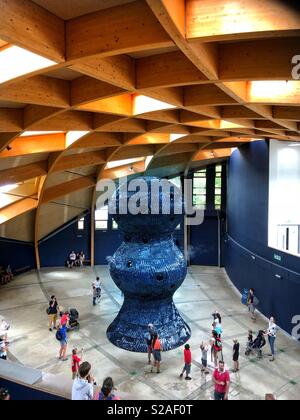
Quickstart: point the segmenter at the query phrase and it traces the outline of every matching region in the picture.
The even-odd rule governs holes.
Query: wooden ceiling
[[[300,142],[300,81],[292,79],[292,57],[300,54],[300,12],[293,1],[267,0],[124,0],[68,0],[0,0],[0,49],[17,46],[56,62],[53,66],[20,76],[0,84],[0,185],[23,183],[30,179],[36,179],[34,193],[0,209],[0,224],[35,208],[38,226],[41,206],[70,194],[89,189],[95,190],[96,183],[104,176],[113,177],[130,174],[130,165],[112,169],[106,168],[107,162],[144,157],[136,166],[136,171],[167,175],[186,171],[209,161],[228,157],[232,149],[245,142],[268,138]],[[59,133],[35,135],[20,137],[25,131],[54,132]],[[76,131],[82,132],[77,141],[70,141],[66,133]],[[69,181],[70,171],[81,176]],[[60,173],[60,183],[54,184],[53,178]]]

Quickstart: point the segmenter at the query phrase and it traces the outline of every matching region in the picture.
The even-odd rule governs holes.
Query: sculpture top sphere
[[[109,211],[121,230],[126,234],[125,239],[130,240],[130,235],[141,234],[145,237],[153,237],[171,234],[182,220],[183,208],[183,202],[181,190],[174,184],[168,180],[145,176],[131,180],[129,183],[121,184],[113,196],[109,204]]]

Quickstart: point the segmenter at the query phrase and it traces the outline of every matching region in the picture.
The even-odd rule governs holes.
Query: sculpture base
[[[111,343],[120,348],[133,352],[147,353],[148,349],[145,339],[148,324],[153,324],[159,336],[164,351],[172,350],[181,346],[187,342],[191,336],[191,331],[189,327],[183,319],[176,308],[172,298],[151,300],[137,299],[125,296],[123,305],[117,317],[109,327],[107,331],[107,337]]]

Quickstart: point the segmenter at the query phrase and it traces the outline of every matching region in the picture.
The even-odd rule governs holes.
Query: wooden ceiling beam
[[[218,86],[211,84],[204,85],[188,86],[184,88],[184,106],[211,105],[217,105],[232,104],[237,102],[221,90]]]
[[[100,149],[112,147],[120,147],[123,143],[123,134],[115,133],[110,133],[92,132],[83,138],[79,140],[70,146],[70,149],[93,148],[98,148]]]
[[[10,109],[0,108],[0,132],[13,132],[22,131],[23,129],[23,110],[15,109]]]
[[[272,107],[273,113],[273,117],[276,119],[288,120],[295,121],[300,121],[300,106],[274,106]]]
[[[95,179],[91,177],[80,177],[80,178],[70,181],[45,189],[43,194],[41,200],[40,204],[44,204],[55,200],[66,195],[72,194],[77,191],[94,187],[96,183]]]
[[[124,118],[113,121],[109,123],[103,124],[101,117],[98,123],[97,114],[95,114],[94,121],[94,128],[96,131],[115,132],[120,132],[127,133],[125,132],[140,133],[146,133],[146,121],[135,118]]]
[[[13,82],[6,86],[0,86],[0,100],[16,102],[62,108],[68,108],[70,105],[70,86],[68,81],[42,76],[36,76],[22,80],[18,82]]]
[[[90,112],[67,111],[62,113],[57,114],[53,117],[49,117],[48,119],[36,123],[31,126],[31,130],[38,131],[48,130],[49,131],[93,131],[93,116]]]
[[[56,163],[54,167],[52,172],[57,172],[83,167],[93,166],[105,163],[105,156],[103,152],[99,151],[100,152],[94,152],[80,153],[63,157]]]
[[[0,210],[0,224],[2,224],[21,215],[25,213],[33,210],[37,208],[38,204],[38,200],[34,198],[25,198],[19,200],[8,206]]]
[[[71,67],[71,69],[104,82],[120,88],[126,90],[132,91],[135,90],[136,77],[135,76],[135,60],[127,55],[119,55],[121,56],[103,57],[97,57],[97,56],[85,59],[83,63],[79,62],[75,65]]]
[[[84,105],[97,100],[103,99],[122,94],[127,92],[123,90],[123,89],[93,78],[88,76],[83,76],[71,82],[71,102],[72,106],[79,106]]]
[[[30,163],[32,164],[20,166],[0,171],[0,186],[4,186],[10,184],[15,184],[47,174],[47,161],[39,161],[41,162]]]
[[[144,1],[137,0],[135,2],[115,7],[72,19],[66,23],[66,34],[67,56],[67,60],[74,60],[100,54],[106,56],[122,54],[150,49],[168,47],[174,44],[152,14]]]
[[[202,41],[218,41],[244,39],[252,39],[289,36],[299,34],[300,22],[300,16],[299,11],[288,2],[277,0],[251,0],[250,2],[246,0],[235,0],[231,2],[229,7],[228,0],[186,0],[186,36],[189,41],[201,40]]]
[[[10,150],[2,150],[0,154],[0,159],[3,158],[15,157],[24,155],[28,155],[40,153],[48,153],[57,151],[61,151],[65,149],[65,134],[61,133],[56,133],[58,134],[19,137],[10,142]]]
[[[24,129],[28,129],[34,124],[38,122],[46,121],[47,119],[56,115],[61,112],[66,112],[60,108],[49,107],[45,106],[33,105],[27,105],[24,109]]]
[[[176,51],[174,52],[166,53],[139,59],[136,62],[136,67],[137,89],[179,86],[189,84],[198,84],[202,82],[207,82],[207,79],[191,62],[181,51]]]
[[[0,0],[0,14],[1,18],[0,29],[0,38],[12,44],[23,48],[59,63],[65,62],[65,22],[51,13],[29,0]]]
[[[219,44],[219,76],[220,80],[239,80],[292,80],[291,61],[292,57],[299,53],[300,37],[296,38],[282,38],[263,40],[259,40],[243,42],[235,42],[228,44]]]

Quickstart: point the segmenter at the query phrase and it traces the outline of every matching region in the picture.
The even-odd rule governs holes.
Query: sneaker
[[[49,331],[52,332],[52,330],[53,329],[49,328]]]
[[[62,359],[62,361],[67,361],[68,359],[69,358],[66,358]]]
[[[271,362],[272,362],[276,359],[273,357],[270,359],[268,360]]]
[[[182,372],[180,375],[180,378],[184,377],[183,376]]]
[[[207,376],[210,372],[209,371],[205,371],[205,373]]]
[[[188,376],[184,379],[187,380],[192,380],[192,378]]]

